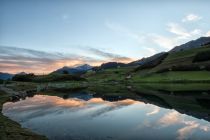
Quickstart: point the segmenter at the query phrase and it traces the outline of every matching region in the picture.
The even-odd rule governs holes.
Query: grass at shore
[[[135,68],[132,67],[124,67],[120,68],[115,68],[109,69],[98,71],[99,72],[89,74],[88,72],[85,76],[85,78],[89,81],[87,82],[103,83],[117,82],[124,82],[126,78],[126,77],[130,72],[131,71]]]
[[[10,96],[6,93],[0,90],[0,140],[32,140],[47,140],[47,138],[43,136],[40,136],[27,130],[28,129],[21,128],[21,126],[17,123],[4,116],[2,113],[2,107],[5,102],[8,101],[9,97]]]

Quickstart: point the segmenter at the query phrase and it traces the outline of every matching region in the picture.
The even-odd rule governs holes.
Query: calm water
[[[183,140],[187,139],[204,140],[210,139],[210,128],[208,107],[207,109],[193,99],[198,97],[188,95],[186,96],[180,97],[176,95],[169,95],[161,94],[161,96],[156,97],[141,95],[136,95],[131,98],[125,98],[121,96],[104,96],[82,93],[73,93],[65,95],[64,98],[56,96],[40,95],[36,95],[14,103],[10,102],[4,104],[3,109],[3,114],[20,123],[23,127],[28,128],[37,133],[45,135],[52,140],[140,140],[149,139],[153,140],[162,139],[172,139]],[[181,102],[173,101],[178,98],[186,100],[186,104]],[[202,95],[206,97],[210,95]],[[163,100],[167,97],[167,101]],[[169,102],[171,98],[173,102]]]

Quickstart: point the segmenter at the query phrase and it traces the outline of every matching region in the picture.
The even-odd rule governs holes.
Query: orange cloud
[[[90,51],[95,54],[99,56],[102,56],[102,59],[97,59],[93,57],[82,56],[74,54],[65,55],[61,53],[51,53],[40,51],[28,49],[13,47],[2,47],[4,46],[0,47],[0,52],[5,52],[1,54],[0,55],[0,71],[2,72],[13,73],[13,74],[24,71],[24,72],[31,73],[41,74],[46,73],[44,74],[49,73],[55,70],[64,66],[75,66],[77,65],[88,64],[93,66],[97,66],[103,63],[111,61],[114,61],[126,63],[127,63],[133,60],[132,59],[118,55],[101,51],[96,49],[91,49],[87,50]]]

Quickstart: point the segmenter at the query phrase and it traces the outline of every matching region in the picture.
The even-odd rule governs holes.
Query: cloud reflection
[[[165,114],[164,116],[159,119],[157,124],[161,126],[162,127],[172,127],[174,125],[181,125],[182,127],[178,129],[177,129],[176,133],[178,134],[177,139],[179,140],[183,140],[191,138],[193,133],[196,131],[200,130],[204,132],[209,132],[210,130],[210,126],[204,125],[201,123],[200,123],[193,118],[191,116],[190,118],[183,114],[181,114],[178,112],[174,110],[175,111],[170,111],[170,112]]]
[[[3,113],[18,112],[27,112],[31,110],[33,111],[32,115],[28,114],[28,117],[31,116],[35,117],[36,116],[38,117],[41,113],[41,115],[48,114],[50,113],[50,109],[56,111],[62,108],[64,108],[74,110],[83,110],[88,109],[93,111],[91,115],[95,117],[119,108],[142,102],[135,101],[130,99],[123,100],[121,101],[111,102],[105,101],[101,98],[93,98],[87,101],[81,99],[73,98],[67,99],[65,100],[59,97],[55,96],[40,95],[36,95],[32,98],[28,98],[25,100],[13,103],[10,102],[5,104],[3,109],[5,112]],[[95,106],[95,104],[100,105],[100,107],[99,108]],[[35,114],[38,113],[39,115]]]
[[[178,133],[178,138],[176,139],[181,140],[188,139],[191,134],[192,136],[193,130],[196,130],[194,129],[198,128],[199,124],[194,121],[188,121],[184,123],[187,125],[177,131]]]
[[[158,124],[159,124],[164,127],[166,127],[180,122],[182,118],[181,119],[181,114],[180,114],[176,111],[171,111],[173,112],[166,113],[163,117],[159,119]]]
[[[118,101],[112,102],[106,101],[101,98],[93,98],[88,101],[76,98],[70,98],[65,100],[59,97],[55,96],[39,95],[35,95],[34,97],[14,103],[8,103],[4,104],[3,109],[3,113],[7,116],[16,121],[21,122],[21,124],[27,124],[34,128],[42,131],[48,133],[50,126],[43,125],[50,123],[56,133],[55,136],[62,134],[62,132],[58,126],[58,125],[62,128],[67,129],[78,130],[81,134],[80,130],[83,129],[83,132],[89,130],[94,133],[93,135],[100,130],[99,125],[103,125],[104,126],[101,132],[106,132],[110,134],[112,130],[119,131],[120,135],[124,131],[126,132],[124,137],[128,136],[140,139],[143,138],[154,138],[155,134],[159,134],[161,139],[168,138],[182,140],[190,138],[199,137],[201,136],[205,138],[209,136],[210,125],[206,121],[197,119],[180,113],[174,110],[165,109],[149,104],[145,104],[142,102],[129,99]],[[154,133],[154,135],[149,134]],[[157,114],[154,116],[152,115]]]
[[[154,115],[158,113],[159,113],[160,109],[160,108],[155,106],[152,111],[147,113],[146,115],[149,116]]]

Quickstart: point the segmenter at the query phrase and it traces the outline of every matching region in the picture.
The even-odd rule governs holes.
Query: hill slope
[[[205,46],[197,48],[190,49],[188,50],[170,53],[169,52],[168,56],[162,61],[163,62],[155,67],[146,69],[142,69],[134,73],[132,73],[133,75],[133,79],[131,80],[138,82],[210,82],[210,45],[205,45]]]
[[[87,79],[97,81],[107,81],[112,82],[110,81],[131,82],[188,82],[210,82],[210,45],[209,41],[210,37],[205,38],[200,38],[197,40],[188,42],[188,43],[176,47],[171,51],[164,53],[157,54],[153,56],[136,61],[126,65],[125,67],[121,67],[109,69],[104,69],[96,72],[89,75],[86,75]],[[133,63],[134,65],[130,65]]]

